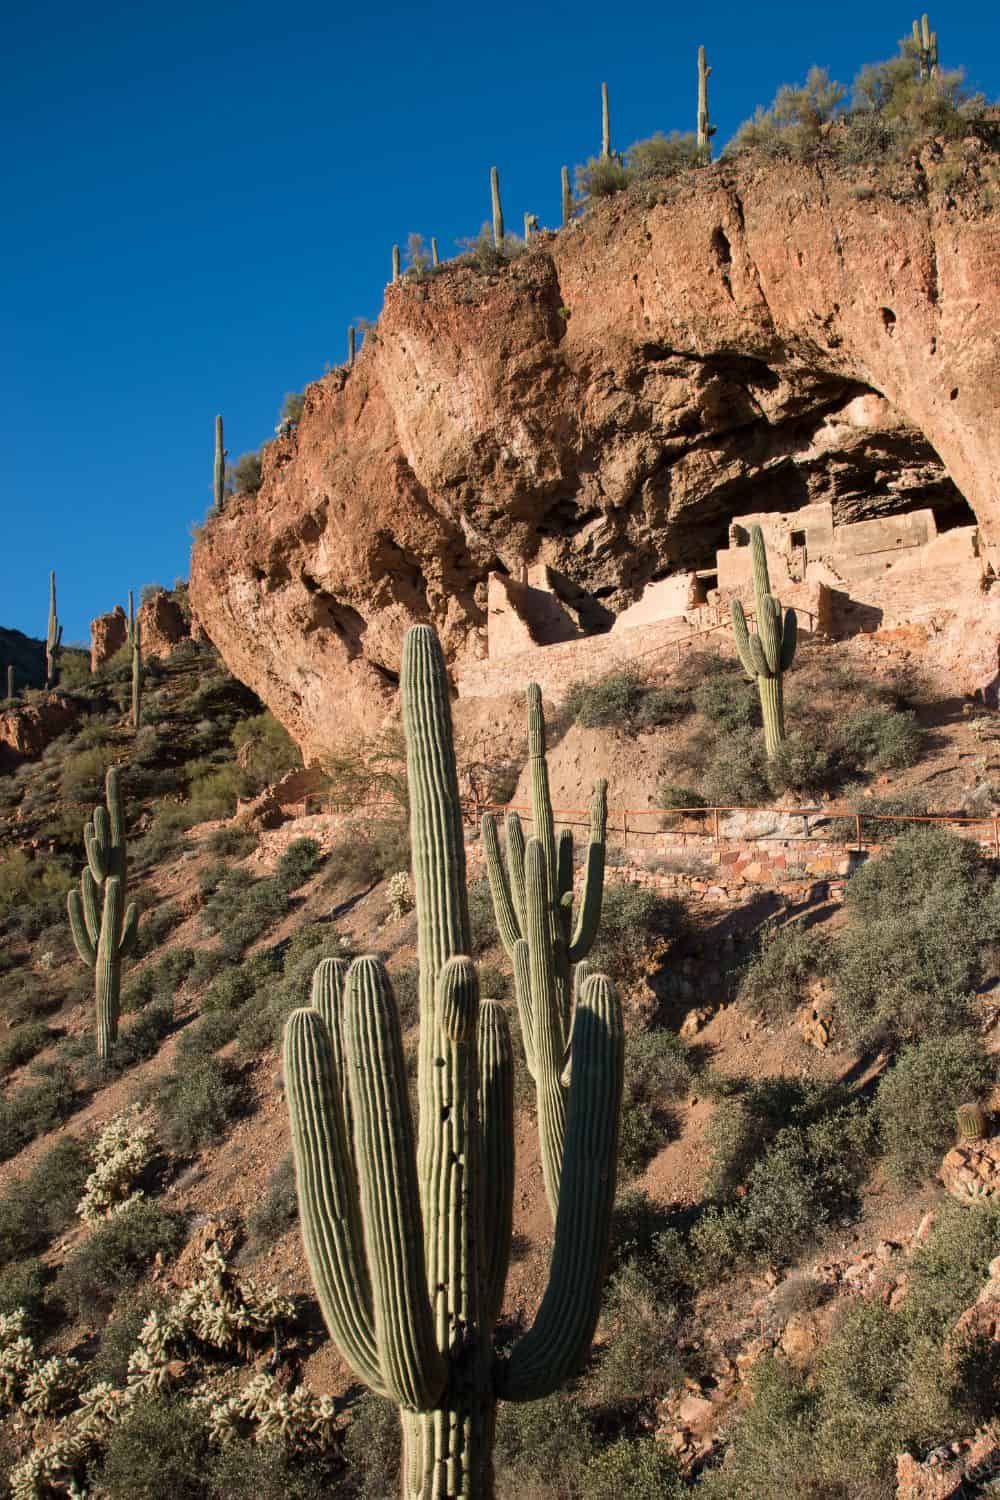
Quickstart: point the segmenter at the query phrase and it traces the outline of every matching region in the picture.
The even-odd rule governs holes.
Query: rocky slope
[[[988,187],[995,160],[967,145],[945,173],[935,146],[888,184],[867,167],[851,179],[822,165],[723,164],[611,200],[494,275],[461,268],[387,288],[385,307],[356,364],[309,386],[298,431],[267,446],[260,494],[237,497],[203,530],[192,557],[191,595],[197,617],[235,673],[257,691],[310,755],[381,719],[394,687],[403,630],[416,619],[433,620],[454,660],[484,652],[486,574],[549,562],[596,626],[677,565],[710,566],[733,514],[832,497],[840,520],[931,503],[941,523],[978,518],[986,544],[1000,543],[1000,512],[992,479],[1000,465],[1000,438],[992,418],[1000,375],[1000,237]]]

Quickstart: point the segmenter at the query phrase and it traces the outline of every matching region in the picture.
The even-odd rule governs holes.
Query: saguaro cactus
[[[393,283],[397,283],[401,278],[400,246],[394,244],[392,247],[392,279]]]
[[[492,234],[494,247],[498,249],[502,248],[505,235],[503,213],[500,192],[498,167],[492,166],[490,175],[492,212]]]
[[[431,252],[432,266],[437,267],[440,265],[440,260],[437,237],[431,236]]]
[[[705,46],[698,47],[698,93],[697,116],[697,148],[707,162],[711,159],[711,138],[716,132],[716,127],[710,124],[708,100],[708,79],[712,70],[707,64]]]
[[[732,617],[736,646],[746,673],[756,680],[762,709],[767,756],[772,758],[785,737],[783,691],[783,674],[792,664],[797,642],[797,618],[793,608],[783,612],[780,602],[771,595],[765,547],[761,528],[756,524],[751,527],[751,548],[756,618],[756,634],[750,634],[743,606],[737,598],[732,603]]]
[[[509,1258],[513,1173],[512,1050],[503,1006],[479,998],[476,971],[470,958],[464,846],[445,662],[432,629],[416,626],[406,636],[402,668],[420,969],[419,1134],[414,1142],[399,1021],[388,975],[378,959],[326,960],[316,972],[311,1006],[293,1013],[286,1028],[284,1058],[303,1238],[314,1284],[331,1334],[356,1375],[400,1405],[403,1431],[402,1493],[406,1500],[486,1500],[493,1494],[491,1454],[496,1401],[535,1399],[555,1389],[585,1358],[597,1319],[614,1191],[623,1057],[622,1015],[609,980],[595,974],[582,989],[575,1016],[561,1196],[548,1288],[532,1328],[505,1358],[494,1353],[493,1330],[502,1302]],[[533,861],[544,860],[544,851],[533,842]]]
[[[528,739],[534,837],[526,842],[519,816],[512,812],[506,817],[506,869],[502,860],[495,816],[487,812],[482,819],[482,836],[497,925],[501,940],[512,962],[528,1070],[536,1086],[544,1182],[554,1218],[558,1211],[566,1113],[568,1045],[573,1025],[574,1002],[590,969],[585,962],[596,938],[601,916],[606,849],[607,783],[600,779],[593,789],[585,879],[577,917],[573,919],[574,844],[572,831],[564,828],[557,842],[548,778],[544,717],[540,688],[534,682],[528,686]]]
[[[570,175],[568,166],[564,165],[561,169],[561,188],[562,222],[563,226],[568,225],[573,217],[574,206]]]
[[[9,664],[7,667],[6,679],[7,689],[6,695],[9,702],[15,701],[15,670],[13,665]]]
[[[46,647],[46,685],[51,688],[57,684],[59,672],[59,661],[63,631],[57,617],[55,572],[53,570],[50,574],[50,595]]]
[[[610,120],[608,86],[606,82],[602,82],[601,88],[602,104],[602,143],[601,156],[608,159],[611,155],[610,130]]]
[[[925,81],[936,77],[938,69],[938,48],[937,33],[930,30],[928,14],[924,13],[919,21],[913,20],[913,36],[917,54],[920,78]]]
[[[134,950],[138,931],[138,913],[134,902],[125,907],[126,875],[125,837],[119,769],[109,768],[106,779],[106,806],[97,806],[92,819],[83,827],[87,859],[81,878],[81,890],[68,892],[68,911],[72,935],[80,958],[95,972],[97,1055],[106,1062],[117,1037],[122,960]],[[98,893],[103,892],[103,904],[99,912]]]
[[[132,660],[131,713],[132,727],[136,732],[141,725],[142,668],[141,622],[137,616],[133,621],[131,629]]]
[[[221,513],[224,504],[225,492],[225,465],[227,453],[223,445],[223,419],[221,415],[217,415],[215,419],[215,446],[213,480],[213,492],[214,508],[217,513]]]
[[[526,244],[530,244],[533,236],[537,234],[539,229],[538,218],[536,214],[529,212],[524,212],[524,239]]]

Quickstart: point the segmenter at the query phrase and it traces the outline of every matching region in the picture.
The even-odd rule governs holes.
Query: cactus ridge
[[[417,625],[405,639],[401,683],[411,805],[411,841],[420,969],[419,1134],[414,1141],[398,1013],[387,973],[378,959],[324,960],[314,974],[310,1006],[292,1013],[285,1030],[284,1061],[304,1246],[327,1326],[354,1372],[401,1408],[404,1494],[424,1500],[487,1500],[492,1493],[492,1439],[498,1398],[527,1400],[554,1388],[578,1368],[589,1350],[599,1307],[613,1203],[621,1084],[621,1014],[610,980],[592,974],[580,988],[571,1040],[574,1078],[567,1094],[558,1078],[567,1053],[563,1002],[551,949],[554,925],[544,841],[524,840],[520,916],[509,890],[511,923],[526,921],[530,932],[512,943],[529,1057],[563,1122],[566,1145],[554,1165],[562,1180],[549,1286],[534,1326],[503,1363],[493,1352],[493,1331],[502,1305],[510,1254],[514,1172],[513,1053],[504,1006],[480,995],[469,947],[464,840],[444,657],[433,630]]]
[[[783,685],[783,674],[791,667],[795,654],[798,636],[797,616],[793,608],[783,611],[780,602],[771,592],[764,539],[760,525],[751,526],[750,538],[752,573],[755,599],[756,633],[751,633],[743,606],[739,599],[732,600],[731,611],[735,645],[745,672],[756,681],[762,709],[767,755],[773,758],[785,737]]]
[[[87,862],[81,875],[81,889],[68,892],[67,903],[71,931],[79,957],[94,971],[97,1045],[98,1058],[107,1063],[117,1037],[120,1005],[121,962],[134,951],[138,935],[138,910],[134,902],[126,905],[126,854],[120,771],[112,766],[107,773],[105,785],[106,806],[98,806],[83,831]]]

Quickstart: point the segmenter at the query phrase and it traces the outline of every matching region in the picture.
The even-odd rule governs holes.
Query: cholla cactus
[[[408,871],[399,871],[391,876],[387,884],[387,893],[390,915],[393,920],[398,920],[413,910],[414,904]]]
[[[211,1438],[221,1446],[240,1438],[250,1438],[261,1443],[273,1443],[291,1453],[324,1452],[334,1445],[337,1429],[335,1404],[331,1398],[318,1395],[306,1386],[300,1385],[291,1391],[283,1390],[272,1376],[260,1372],[239,1392],[226,1396],[205,1387],[196,1394],[192,1403],[205,1417]]]
[[[25,1380],[19,1409],[29,1417],[39,1420],[57,1413],[75,1398],[82,1380],[81,1366],[77,1360],[70,1356],[53,1356],[43,1361],[37,1361]]]
[[[86,1224],[91,1225],[113,1216],[144,1195],[134,1189],[134,1183],[157,1153],[155,1133],[138,1108],[133,1108],[114,1117],[102,1130],[92,1150],[93,1169],[86,1181],[83,1195],[76,1211]]]
[[[36,1421],[55,1413],[75,1394],[80,1382],[80,1365],[73,1357],[53,1356],[44,1360],[39,1359],[32,1340],[26,1333],[26,1312],[20,1307],[11,1314],[0,1316],[0,1409],[15,1410],[22,1416]]]

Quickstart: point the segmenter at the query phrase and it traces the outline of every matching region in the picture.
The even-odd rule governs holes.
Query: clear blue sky
[[[621,148],[655,131],[694,126],[696,46],[705,42],[712,67],[712,110],[721,143],[754,108],[817,62],[848,83],[862,63],[888,57],[912,20],[910,5],[844,0],[836,8],[716,3],[696,19],[694,6],[505,3],[501,8],[259,3],[79,4],[53,0],[48,5],[12,7],[5,18],[0,133],[5,180],[0,256],[0,376],[4,447],[0,478],[0,623],[40,635],[46,622],[48,569],[56,567],[66,640],[83,640],[90,618],[147,581],[171,582],[188,571],[189,527],[210,505],[214,413],[222,411],[233,456],[271,437],[282,398],[344,358],[348,323],[379,312],[393,244],[414,231],[437,235],[444,255],[488,217],[490,165],[499,165],[508,225],[518,227],[527,208],[548,225],[559,222],[559,166],[578,163],[599,149],[599,85],[610,84],[614,143]],[[935,15],[944,65],[966,64],[969,84],[1000,95],[1000,13],[978,0]]]

